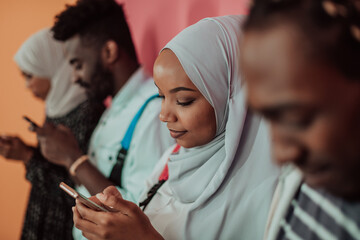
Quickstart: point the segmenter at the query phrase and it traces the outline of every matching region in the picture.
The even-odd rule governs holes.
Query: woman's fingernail
[[[97,193],[99,194],[96,194],[96,197],[101,201],[105,201],[106,199],[105,195],[101,193]]]

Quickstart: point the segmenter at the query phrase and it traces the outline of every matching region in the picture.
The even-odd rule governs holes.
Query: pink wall
[[[148,71],[151,72],[153,63],[160,49],[173,37],[183,29],[190,25],[195,23],[201,19],[207,17],[236,14],[245,14],[249,0],[118,0],[119,3],[123,3],[127,17],[140,60]]]

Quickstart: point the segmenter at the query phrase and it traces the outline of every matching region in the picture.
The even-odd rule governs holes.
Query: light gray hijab
[[[191,205],[183,231],[184,239],[242,239],[249,240],[262,238],[273,192],[275,187],[278,173],[276,167],[272,165],[270,155],[270,142],[267,130],[261,119],[250,112],[246,106],[239,66],[240,42],[242,35],[241,30],[242,16],[225,16],[214,18],[207,18],[185,29],[167,44],[164,49],[171,49],[179,60],[186,73],[194,84],[213,107],[215,111],[217,126],[217,137],[206,145],[189,149],[182,148],[178,155],[171,156],[168,164],[169,170],[169,185],[174,195],[180,202],[187,203]]]
[[[20,69],[37,77],[42,77],[50,79],[51,87],[45,102],[46,108],[46,115],[49,117],[62,117],[68,113],[81,103],[86,100],[85,90],[71,81],[73,71],[64,54],[64,43],[54,40],[51,30],[46,28],[39,31],[31,36],[24,42],[15,55],[14,59]]]

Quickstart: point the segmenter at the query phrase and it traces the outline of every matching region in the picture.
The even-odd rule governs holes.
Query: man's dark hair
[[[329,64],[340,72],[346,77],[353,80],[360,81],[360,37],[353,33],[353,27],[360,29],[360,16],[358,6],[356,6],[356,0],[264,0],[254,0],[250,13],[243,27],[244,31],[262,31],[285,24],[289,24],[294,27],[303,37],[304,42],[309,43],[310,49],[310,53],[316,58]],[[324,6],[325,2],[329,3],[333,6],[337,6],[341,12],[334,15],[329,14]]]
[[[78,0],[75,5],[66,5],[66,9],[55,17],[55,23],[52,29],[54,33],[54,38],[61,41],[66,41],[78,33],[83,44],[91,45],[95,45],[95,47],[101,47],[106,41],[111,40],[115,41],[133,60],[137,62],[137,58],[134,45],[133,44],[129,28],[126,21],[122,6],[117,3],[113,0]]]

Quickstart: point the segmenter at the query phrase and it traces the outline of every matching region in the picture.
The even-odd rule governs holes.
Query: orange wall
[[[55,14],[59,12],[64,8],[64,4],[74,2],[70,0],[21,0],[11,1],[0,0],[0,134],[17,134],[30,143],[35,143],[35,136],[27,130],[28,124],[22,119],[22,115],[26,114],[38,122],[42,122],[44,114],[44,105],[40,102],[34,99],[30,93],[25,89],[24,82],[12,58],[21,43],[34,32],[44,27],[51,26]],[[5,160],[0,157],[0,239],[5,239],[10,240],[19,238],[30,185],[25,181],[23,164]]]

